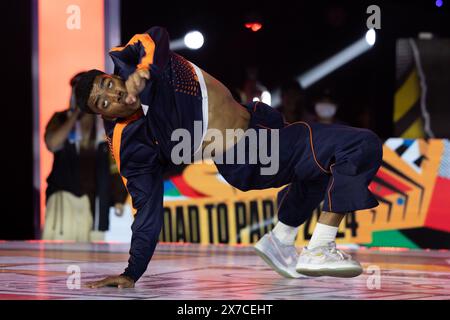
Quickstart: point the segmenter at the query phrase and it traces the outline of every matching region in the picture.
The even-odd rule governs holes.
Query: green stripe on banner
[[[172,197],[181,196],[181,193],[175,188],[167,190],[164,191],[164,196],[170,196]]]
[[[365,246],[372,247],[403,247],[408,248],[415,249],[420,247],[405,236],[399,231],[395,230],[388,231],[379,231],[373,232],[372,237],[372,243],[368,244],[365,244]]]

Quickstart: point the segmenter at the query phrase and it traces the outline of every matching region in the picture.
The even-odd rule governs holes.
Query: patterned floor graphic
[[[89,289],[82,287],[85,282],[100,278],[105,275],[112,275],[121,273],[127,264],[129,244],[100,243],[96,244],[52,243],[35,241],[29,242],[10,242],[0,241],[0,299],[177,299],[360,299],[450,299],[450,252],[414,250],[409,251],[361,249],[350,251],[365,267],[364,275],[350,279],[343,279],[323,277],[319,278],[284,279],[274,272],[258,257],[254,254],[252,247],[183,245],[160,244],[148,269],[134,289],[119,289],[115,288]],[[76,275],[69,278],[71,269],[80,271],[81,289],[76,288]]]

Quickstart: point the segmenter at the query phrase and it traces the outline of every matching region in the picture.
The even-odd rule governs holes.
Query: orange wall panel
[[[72,76],[81,71],[93,68],[104,70],[105,64],[105,37],[104,0],[38,0],[38,50],[39,116],[40,162],[41,222],[42,228],[45,216],[45,191],[47,187],[46,180],[51,170],[53,159],[53,155],[46,148],[44,141],[45,127],[54,112],[67,109],[69,105],[71,89],[69,83]]]

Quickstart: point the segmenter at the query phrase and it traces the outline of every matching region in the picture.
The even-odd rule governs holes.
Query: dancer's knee
[[[361,131],[360,136],[361,140],[365,147],[364,147],[367,159],[371,162],[373,166],[379,167],[381,165],[383,153],[383,144],[381,140],[373,131],[365,129],[365,130]]]

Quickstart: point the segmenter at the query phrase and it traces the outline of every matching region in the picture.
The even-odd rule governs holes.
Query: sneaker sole
[[[353,269],[345,268],[325,268],[315,269],[305,268],[299,267],[301,268],[296,268],[296,271],[301,274],[308,276],[315,277],[325,276],[345,278],[349,278],[356,277],[362,274],[363,270],[359,268],[351,268]]]
[[[280,275],[286,278],[295,279],[299,278],[297,277],[295,277],[290,274],[282,269],[276,266],[268,256],[262,251],[257,247],[255,246],[254,248],[256,252],[256,254],[260,257],[275,271]]]

